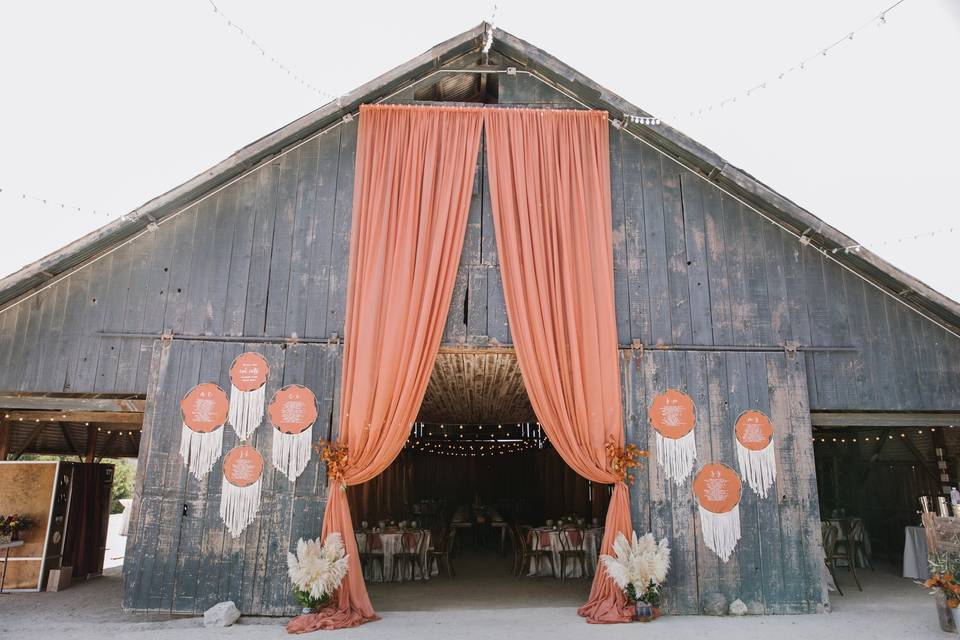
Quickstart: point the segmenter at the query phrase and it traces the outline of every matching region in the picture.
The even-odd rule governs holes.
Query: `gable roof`
[[[858,246],[857,242],[713,152],[664,123],[649,126],[632,122],[627,116],[651,116],[544,51],[504,31],[483,23],[442,43],[360,87],[248,145],[206,171],[119,218],[0,280],[0,309],[137,234],[166,217],[186,207],[206,193],[241,176],[305,138],[357,112],[361,104],[379,100],[432,73],[465,54],[482,51],[485,34],[492,32],[492,50],[571,96],[586,107],[607,111],[616,124],[681,163],[766,217],[800,236],[803,243],[819,249],[829,258],[844,265],[921,312],[934,316],[953,330],[960,330],[960,304],[865,249],[847,253],[844,247]]]

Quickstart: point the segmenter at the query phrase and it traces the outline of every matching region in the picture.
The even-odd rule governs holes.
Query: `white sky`
[[[872,27],[780,82],[777,74],[847,33],[892,4],[893,0],[778,2],[583,2],[500,0],[495,24],[555,55],[604,86],[660,117],[944,294],[960,300],[960,204],[956,203],[960,180],[960,3],[956,0],[907,0],[891,12],[884,27]],[[276,68],[213,11],[207,0],[176,0],[149,4],[126,1],[88,3],[35,1],[0,5],[0,271],[8,274],[190,178],[245,145],[326,102]],[[335,94],[344,93],[490,16],[493,3],[416,2],[262,3],[245,0],[215,0],[222,11],[244,27],[272,54],[316,86]],[[97,216],[21,200],[21,192],[101,211]],[[716,102],[739,93],[737,103],[695,118],[669,118]],[[744,99],[743,92],[765,78],[769,87]],[[951,228],[955,231],[898,242],[901,237]]]

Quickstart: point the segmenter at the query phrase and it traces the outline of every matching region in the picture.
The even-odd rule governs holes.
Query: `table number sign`
[[[312,427],[317,417],[318,413],[315,395],[308,389],[299,385],[288,385],[275,393],[268,407],[269,420],[274,427],[272,454],[272,462],[275,467],[293,481],[301,474],[310,458],[312,441]]]
[[[264,462],[259,452],[249,445],[242,445],[233,449],[225,456],[223,466],[223,478],[220,509],[220,515],[232,537],[236,538],[254,519],[259,508],[261,496],[261,484]]]
[[[766,498],[776,479],[776,459],[773,438],[773,427],[769,419],[763,412],[756,410],[747,410],[739,416],[735,425],[735,432],[738,466],[749,487],[761,498]]]
[[[269,373],[269,365],[263,356],[254,352],[246,352],[239,355],[232,363],[229,372],[231,388],[229,411],[229,422],[241,440],[247,440],[263,420],[266,383]]]
[[[724,562],[728,561],[741,536],[739,505],[742,488],[740,478],[731,468],[719,463],[710,463],[703,466],[694,479],[693,490],[698,503],[702,535],[706,546],[717,554]]]
[[[696,419],[694,401],[686,394],[673,388],[655,396],[648,410],[648,417],[651,425],[655,431],[656,457],[658,465],[664,470],[665,476],[679,486],[690,476],[696,457],[696,444],[694,434]]]
[[[202,383],[192,388],[181,401],[182,423],[180,454],[189,470],[198,480],[202,480],[219,458],[222,452],[223,426],[227,419],[229,402],[226,393],[214,383]]]

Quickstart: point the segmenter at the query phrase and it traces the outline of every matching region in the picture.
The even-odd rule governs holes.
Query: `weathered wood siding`
[[[801,359],[776,353],[645,353],[625,352],[620,362],[627,440],[652,453],[638,471],[631,489],[633,528],[671,540],[671,577],[664,591],[664,607],[671,613],[700,613],[707,597],[718,592],[730,602],[740,597],[754,613],[791,613],[814,612],[828,599],[821,577],[822,553],[819,531],[819,512],[805,370]],[[725,563],[705,546],[690,479],[679,487],[665,478],[653,455],[654,441],[646,413],[653,396],[670,388],[682,390],[694,400],[696,407],[697,468],[709,462],[721,462],[738,471],[735,447],[734,421],[745,409],[759,409],[768,415],[775,426],[774,444],[777,456],[777,480],[768,497],[761,500],[744,484],[740,506],[741,538],[731,558]]]
[[[342,336],[357,121],[338,126],[273,161],[185,212],[19,304],[0,311],[0,390],[145,393],[151,341],[98,337],[97,331],[321,337]],[[614,252],[620,343],[724,345],[769,345],[791,340],[804,345],[857,346],[858,353],[818,353],[805,356],[813,410],[960,410],[960,341],[781,230],[656,150],[611,126]],[[484,161],[480,157],[461,264],[444,339],[447,344],[510,343],[498,266]],[[575,107],[576,103],[527,75],[500,76],[500,104]]]
[[[229,388],[228,368],[233,359],[243,351],[258,351],[270,364],[267,397],[286,384],[300,384],[316,391],[320,413],[313,430],[313,443],[328,438],[339,397],[340,353],[339,346],[297,345],[286,346],[211,342],[155,341],[152,352],[152,371],[148,391],[148,400],[124,572],[125,581],[124,606],[129,609],[199,614],[217,602],[232,599],[244,613],[281,615],[295,609],[286,569],[286,555],[299,538],[316,538],[320,533],[326,500],[326,473],[316,455],[294,483],[270,464],[273,430],[264,423],[248,441],[265,457],[261,503],[255,520],[235,539],[225,528],[219,512],[223,473],[222,456],[203,481],[198,481],[185,467],[179,453],[180,398],[196,383],[214,381],[225,389]],[[225,426],[223,448],[224,454],[240,443],[232,428]]]

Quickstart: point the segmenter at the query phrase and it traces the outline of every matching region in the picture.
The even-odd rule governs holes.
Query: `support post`
[[[86,453],[84,462],[89,463],[93,463],[95,460],[95,454],[97,442],[97,427],[88,424],[87,429]]]
[[[0,420],[0,461],[6,460],[9,450],[12,428],[9,422],[4,420]]]

